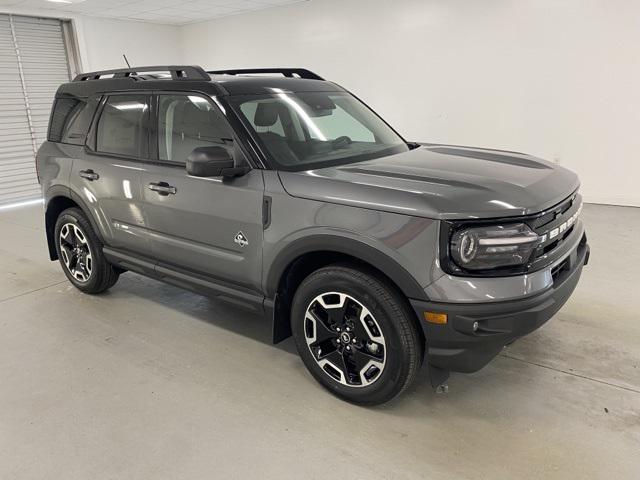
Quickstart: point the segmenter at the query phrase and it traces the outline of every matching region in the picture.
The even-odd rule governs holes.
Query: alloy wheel
[[[66,223],[61,227],[59,238],[60,252],[65,266],[71,275],[79,282],[87,282],[91,276],[93,264],[92,259],[92,253],[84,233],[78,225],[71,223]]]
[[[307,345],[315,361],[326,374],[343,385],[354,387],[362,387],[370,385],[380,378],[386,363],[386,345],[384,336],[378,323],[369,310],[360,302],[348,294],[337,292],[328,292],[317,296],[311,301],[306,310],[304,322],[304,333]]]

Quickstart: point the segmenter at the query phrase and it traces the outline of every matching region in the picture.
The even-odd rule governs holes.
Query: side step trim
[[[238,305],[257,313],[263,313],[264,296],[257,293],[250,292],[231,286],[223,285],[212,280],[201,276],[178,271],[169,267],[160,265],[151,259],[143,258],[114,249],[104,245],[103,252],[108,261],[117,266],[191,291]]]

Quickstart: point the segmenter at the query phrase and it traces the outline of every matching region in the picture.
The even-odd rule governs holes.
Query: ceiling
[[[0,0],[0,7],[9,7],[28,10],[47,10],[127,20],[134,20],[155,23],[180,25],[233,15],[305,1],[309,0],[59,0],[55,1],[41,0]]]

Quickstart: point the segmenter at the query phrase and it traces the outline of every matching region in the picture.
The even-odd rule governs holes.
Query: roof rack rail
[[[242,75],[245,74],[261,74],[278,73],[283,75],[283,76],[292,78],[296,75],[300,78],[306,79],[323,80],[323,78],[311,71],[303,68],[256,68],[252,69],[241,69],[221,70],[207,71],[207,73],[212,74]]]
[[[109,75],[112,79],[135,77],[140,73],[163,72],[167,72],[171,74],[172,80],[210,80],[210,76],[199,66],[181,65],[173,65],[171,66],[147,66],[128,68],[98,71],[78,74],[73,81],[76,82],[80,81],[97,80],[103,79],[101,77]]]

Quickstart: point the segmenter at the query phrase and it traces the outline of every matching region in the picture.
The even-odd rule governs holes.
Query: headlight
[[[457,231],[451,236],[450,245],[451,257],[457,266],[466,270],[480,270],[491,269],[500,267],[519,266],[526,264],[531,257],[539,242],[539,237],[526,224],[520,223],[519,224],[464,228]]]

